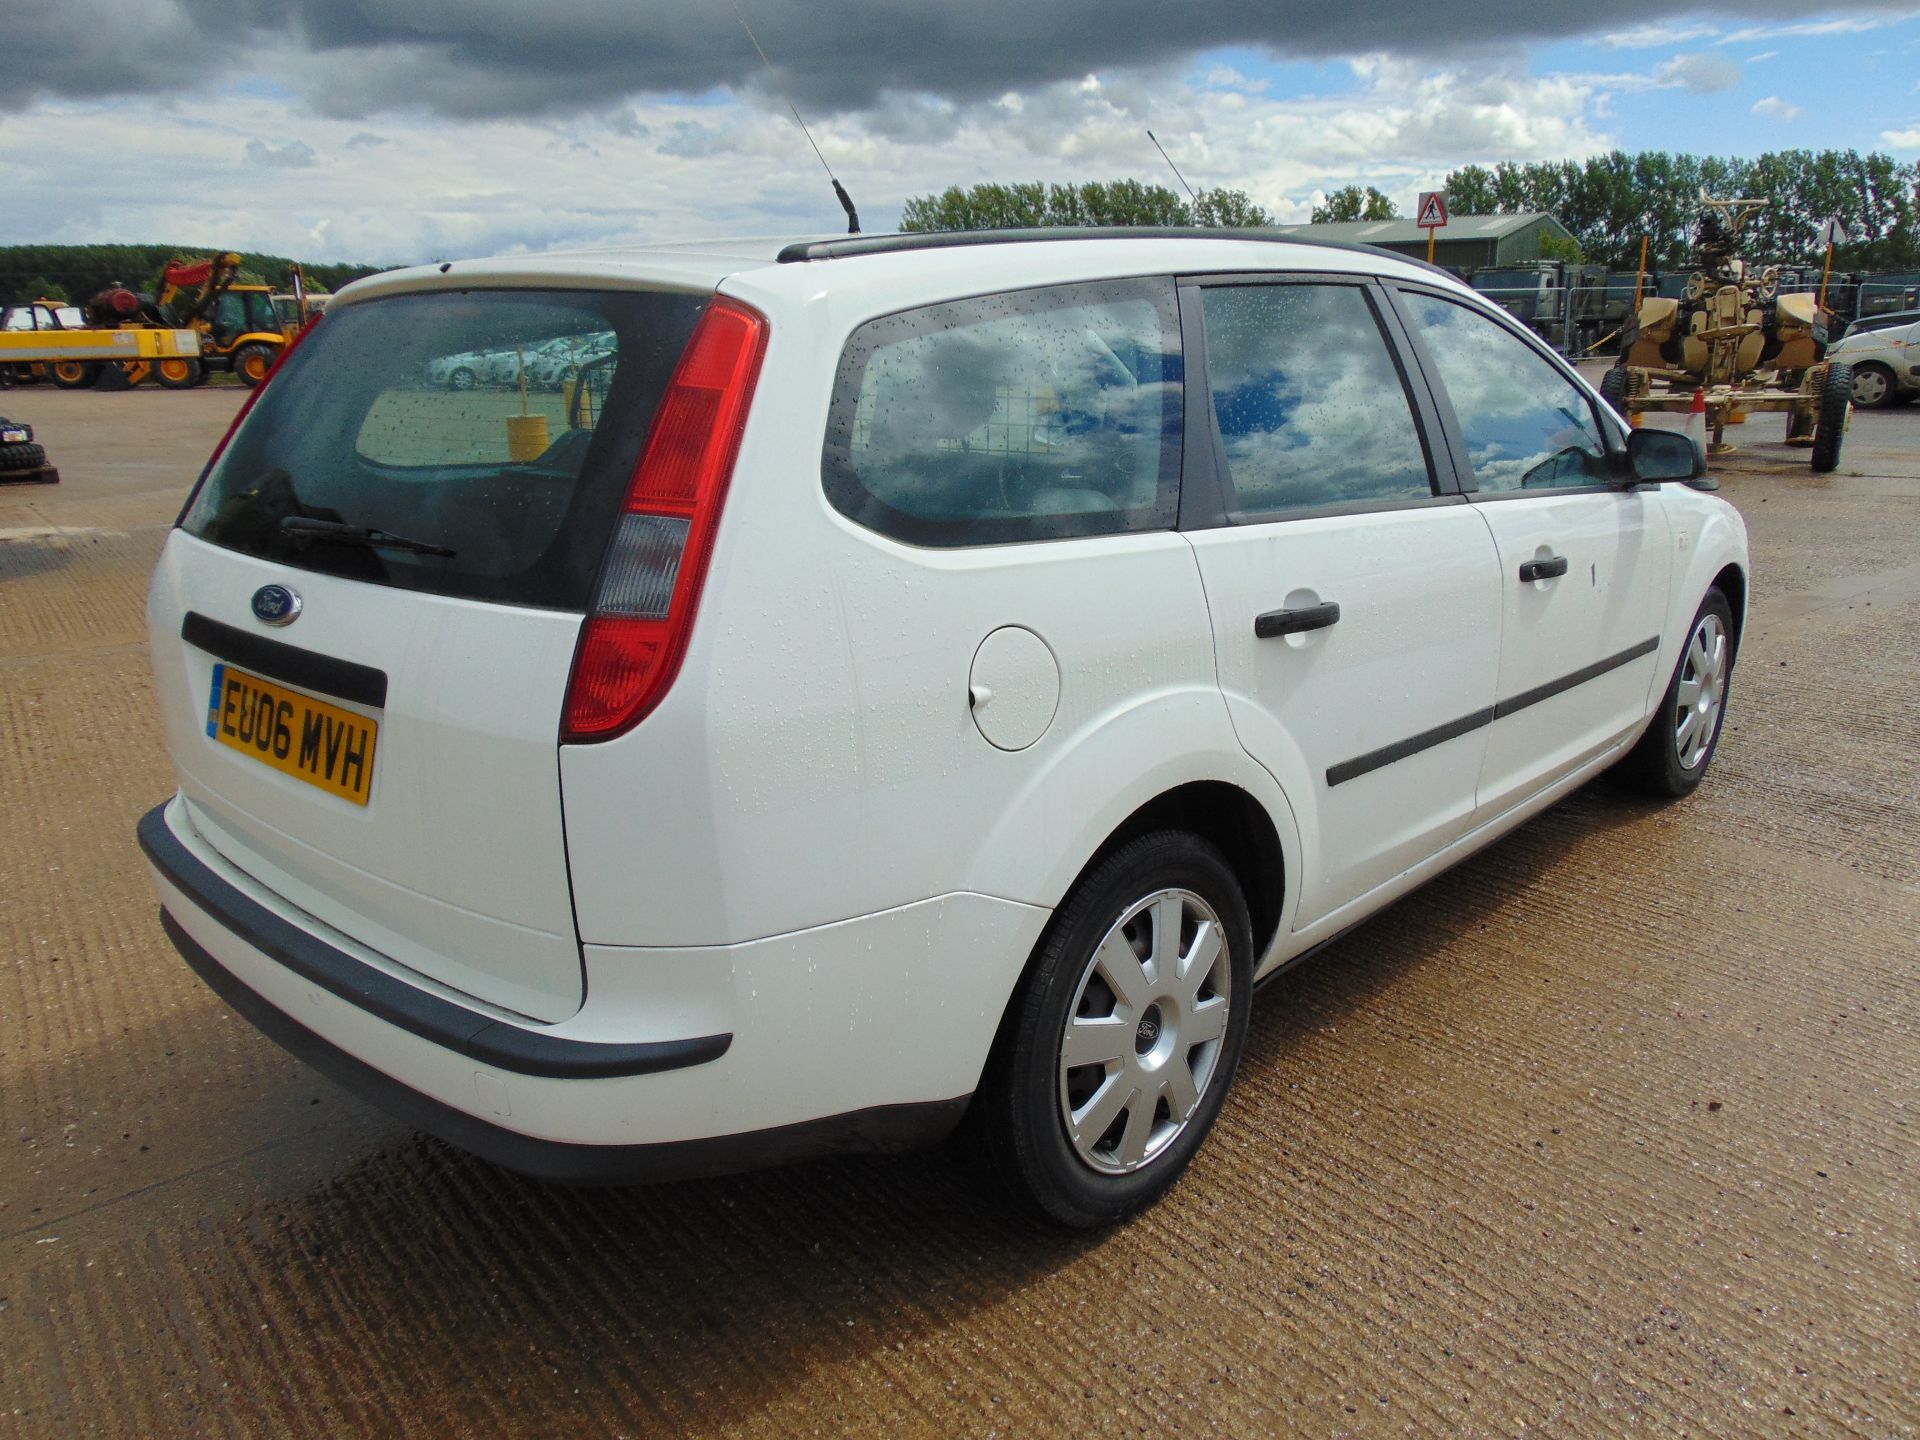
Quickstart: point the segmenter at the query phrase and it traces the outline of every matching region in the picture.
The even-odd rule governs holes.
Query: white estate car
[[[1920,315],[1909,312],[1861,321],[1827,351],[1832,362],[1851,365],[1851,388],[1853,403],[1864,408],[1881,408],[1920,397]]]
[[[1628,427],[1523,327],[1443,273],[1379,251],[1181,232],[863,238],[464,262],[379,276],[346,288],[217,450],[161,556],[148,603],[154,668],[180,791],[139,824],[173,942],[214,991],[299,1056],[455,1144],[550,1178],[659,1177],[936,1140],[968,1111],[1018,1192],[1060,1222],[1096,1225],[1144,1206],[1179,1175],[1215,1119],[1237,1063],[1256,984],[1619,761],[1659,793],[1689,792],[1712,760],[1749,587],[1743,522],[1698,480],[1685,436]],[[432,358],[605,333],[617,340],[605,387],[575,393],[569,414],[503,416],[414,382]]]

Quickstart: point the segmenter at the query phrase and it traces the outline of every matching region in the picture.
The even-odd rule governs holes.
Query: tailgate
[[[562,825],[558,746],[570,669],[583,617],[652,417],[705,298],[680,292],[474,288],[388,295],[337,304],[283,363],[215,457],[163,553],[149,600],[149,627],[162,716],[192,822],[216,850],[283,900],[422,976],[519,1014],[554,1022],[578,1010],[584,990]],[[574,371],[539,389],[527,356],[578,354]],[[447,381],[449,359],[478,365],[485,375]]]
[[[161,559],[149,603],[153,660],[166,736],[195,827],[231,863],[317,919],[424,976],[513,1011],[551,1022],[572,1013],[582,1000],[581,966],[567,874],[557,767],[557,733],[579,617],[395,590],[336,577],[296,573],[174,532]],[[271,639],[262,636],[248,603],[256,588],[286,584],[302,597],[300,624]],[[241,712],[256,694],[270,703],[289,728],[279,744]],[[385,679],[383,702],[351,682],[369,673]],[[212,703],[216,668],[228,682],[221,706]],[[302,739],[315,754],[301,767]]]

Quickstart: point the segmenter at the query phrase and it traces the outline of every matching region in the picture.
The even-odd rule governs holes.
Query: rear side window
[[[1009,293],[928,307],[868,322],[851,336],[839,367],[823,456],[823,482],[832,505],[863,526],[916,545],[965,546],[1172,527],[1177,513],[1182,372],[1176,304],[1171,280],[1124,280]]]
[[[1231,492],[1229,512],[1235,520],[1270,512],[1336,504],[1391,503],[1432,495],[1429,465],[1402,379],[1367,297],[1357,285],[1277,284],[1248,286],[1209,286],[1203,290],[1208,379]]]
[[[690,295],[516,290],[414,294],[342,306],[330,312],[278,373],[192,499],[182,526],[211,543],[285,564],[404,588],[546,608],[584,610],[656,405],[705,302]],[[385,531],[450,555],[324,538],[283,525],[294,517]]]

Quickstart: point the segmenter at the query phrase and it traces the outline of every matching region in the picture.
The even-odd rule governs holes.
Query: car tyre
[[[76,389],[92,386],[97,380],[100,366],[96,363],[67,360],[54,361],[49,368],[50,379],[57,388]]]
[[[1837,469],[1850,413],[1852,396],[1852,367],[1844,364],[1832,364],[1829,369],[1817,400],[1814,439],[1810,457],[1811,470],[1816,473],[1827,473]]]
[[[473,390],[477,384],[477,376],[473,370],[465,366],[454,369],[449,375],[448,384],[450,389],[463,392]]]
[[[1213,844],[1184,831],[1162,831],[1141,836],[1115,849],[1084,875],[1053,918],[1012,1001],[976,1101],[976,1125],[1002,1178],[1023,1202],[1052,1222],[1079,1229],[1108,1225],[1150,1205],[1178,1179],[1208,1134],[1222,1105],[1243,1048],[1251,997],[1252,941],[1248,908],[1233,870]]]
[[[1696,790],[1712,761],[1724,722],[1735,655],[1730,604],[1722,591],[1716,587],[1709,589],[1694,618],[1668,686],[1649,726],[1619,767],[1620,776],[1636,789],[1662,798],[1681,798]]]
[[[1896,397],[1896,383],[1892,372],[1883,366],[1870,361],[1852,366],[1851,398],[1854,405],[1864,409],[1886,408],[1894,404]]]

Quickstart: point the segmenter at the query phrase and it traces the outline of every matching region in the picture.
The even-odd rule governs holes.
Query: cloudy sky
[[[1198,0],[738,0],[871,231],[892,227],[906,197],[981,180],[1142,178],[1172,183],[1145,133],[1152,128],[1194,185],[1242,187],[1283,219],[1303,219],[1323,191],[1350,182],[1377,184],[1410,209],[1414,194],[1461,163],[1577,157],[1616,146],[1729,154],[1836,145],[1920,157],[1920,12],[1911,0],[1860,0],[1826,11],[1814,0],[1750,0],[1678,12],[1659,0],[1424,0]],[[0,83],[0,242],[161,241],[383,263],[654,238],[838,230],[831,190],[725,0],[8,0]]]

